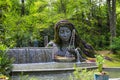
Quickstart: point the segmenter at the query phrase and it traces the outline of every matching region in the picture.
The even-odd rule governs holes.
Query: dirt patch
[[[103,50],[101,51],[96,51],[96,53],[101,54],[109,54],[111,52],[108,50]]]

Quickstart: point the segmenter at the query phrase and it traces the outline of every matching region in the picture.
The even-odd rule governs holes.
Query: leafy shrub
[[[9,76],[10,71],[11,73],[12,67],[13,59],[9,59],[8,55],[6,54],[7,50],[6,51],[7,47],[5,45],[1,44],[0,45],[0,74],[2,74],[8,76]]]
[[[96,63],[98,67],[98,71],[101,72],[103,71],[103,69],[104,57],[101,55],[95,55],[96,59]]]
[[[95,70],[91,70],[89,71],[86,69],[82,69],[79,67],[74,66],[75,70],[73,73],[73,77],[71,74],[70,79],[71,80],[93,80],[93,77]]]
[[[119,49],[120,51],[120,36],[115,38],[114,37],[112,44],[110,45],[110,49],[114,52],[118,51]]]

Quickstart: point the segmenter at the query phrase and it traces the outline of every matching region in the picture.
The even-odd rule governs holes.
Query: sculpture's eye
[[[66,30],[67,33],[70,33],[70,30]]]
[[[64,33],[64,30],[60,30],[60,33]]]

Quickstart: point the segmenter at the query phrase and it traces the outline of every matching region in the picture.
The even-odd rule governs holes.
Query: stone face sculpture
[[[89,57],[94,57],[94,53],[95,53],[92,47],[93,46],[91,46],[87,44],[86,43],[86,42],[80,39],[76,30],[73,24],[66,20],[62,20],[57,23],[56,24],[54,28],[55,32],[54,36],[54,40],[48,43],[46,47],[53,47],[53,59],[56,61],[78,61],[78,59],[81,61],[83,61],[87,55]]]

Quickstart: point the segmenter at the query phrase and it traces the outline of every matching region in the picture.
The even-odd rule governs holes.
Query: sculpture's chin
[[[54,59],[55,61],[60,62],[75,62],[76,61],[75,57],[66,57],[58,56],[56,55]]]

